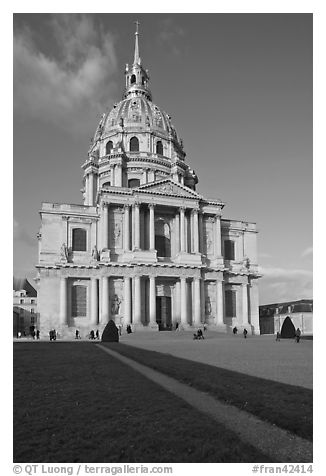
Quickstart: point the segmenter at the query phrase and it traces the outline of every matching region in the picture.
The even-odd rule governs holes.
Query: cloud
[[[311,246],[312,247],[307,247],[302,253],[301,257],[312,257],[313,253],[313,247]]]
[[[28,246],[31,247],[35,248],[37,244],[37,240],[36,237],[34,238],[31,237],[22,226],[18,223],[16,219],[13,219],[13,237],[14,241],[19,242]]]
[[[14,34],[14,110],[16,117],[25,119],[32,118],[47,122],[63,128],[67,128],[73,132],[93,132],[95,121],[106,109],[108,103],[113,102],[116,95],[116,86],[114,76],[117,69],[117,63],[113,36],[108,32],[103,33],[100,25],[95,25],[94,17],[77,14],[59,14],[51,16],[48,25],[48,38],[51,38],[51,53],[42,51],[41,39],[36,37],[36,33],[24,28]]]
[[[297,300],[305,298],[311,298],[313,294],[313,271],[299,268],[295,269],[289,269],[277,267],[261,267],[260,271],[263,276],[260,281],[261,297],[260,301],[266,303],[282,302],[292,300]]]
[[[176,46],[178,45],[180,39],[185,36],[185,31],[180,25],[176,24],[174,19],[170,17],[162,19],[161,26],[159,33],[158,40],[161,45],[171,53],[176,56],[180,56],[182,52],[180,48]]]

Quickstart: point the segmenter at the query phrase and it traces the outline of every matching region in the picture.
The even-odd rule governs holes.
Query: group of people
[[[49,331],[49,335],[50,341],[55,341],[57,338],[57,333],[55,329],[53,329]]]
[[[89,335],[89,339],[92,340],[99,340],[100,336],[99,338],[99,330],[97,329],[95,333],[94,330],[91,330]]]
[[[243,336],[246,340],[248,333],[248,332],[246,328],[244,328],[243,332]],[[235,326],[232,330],[233,334],[236,335],[237,335],[238,331],[237,327]]]

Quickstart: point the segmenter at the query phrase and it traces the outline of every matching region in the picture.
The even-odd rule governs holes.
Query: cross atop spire
[[[137,19],[137,21],[135,21],[136,26],[135,39],[135,45],[134,60],[134,64],[141,64],[141,59],[139,55],[139,50],[138,37],[139,35],[138,28],[140,24]]]

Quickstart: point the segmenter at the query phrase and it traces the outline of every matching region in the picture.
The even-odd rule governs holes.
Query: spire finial
[[[134,60],[134,64],[141,64],[141,60],[139,54],[138,34],[139,35],[138,29],[140,22],[139,24],[138,20],[136,21],[135,22],[136,26],[135,39],[135,45]]]

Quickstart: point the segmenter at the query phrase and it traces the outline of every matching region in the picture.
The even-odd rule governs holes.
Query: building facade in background
[[[144,68],[139,54],[138,35],[136,30],[133,64],[125,69],[125,89],[122,100],[116,103],[111,110],[102,115],[83,166],[83,204],[43,203],[40,211],[41,227],[39,235],[38,294],[42,335],[54,328],[64,337],[73,337],[77,328],[84,336],[91,330],[102,330],[110,319],[125,327],[130,324],[134,330],[174,330],[177,324],[184,329],[197,328],[205,323],[211,329],[226,332],[234,326],[259,335],[257,239],[256,224],[245,221],[235,221],[223,217],[224,203],[219,199],[208,199],[195,190],[199,178],[187,163],[183,143],[178,135],[169,115],[153,103],[149,83],[148,71]]]
[[[260,330],[261,334],[273,334],[278,332],[282,332],[283,325],[286,319],[292,323],[292,330],[299,328],[303,335],[313,335],[313,299],[301,299],[303,300],[293,301],[263,305],[259,307],[259,312]]]
[[[13,278],[13,336],[17,338],[19,331],[22,336],[28,336],[30,335],[39,328],[39,318],[37,306],[37,293],[34,287],[29,282],[26,278],[23,279]]]

